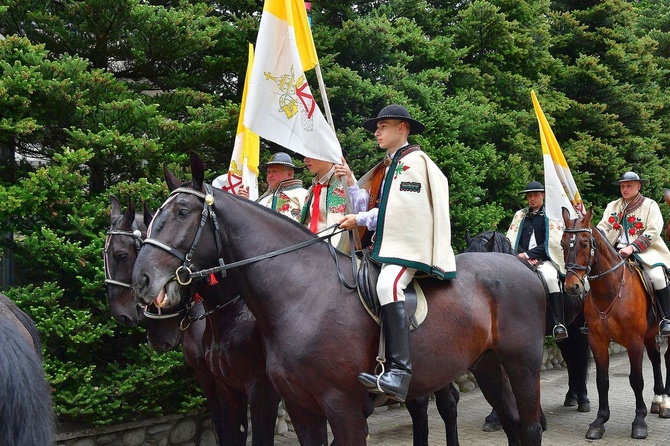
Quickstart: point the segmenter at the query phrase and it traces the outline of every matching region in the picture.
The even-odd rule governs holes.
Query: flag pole
[[[325,83],[323,79],[319,63],[317,63],[315,67],[319,89],[321,95],[327,122],[333,131],[335,132],[334,124],[325,87]],[[346,213],[348,214],[352,212],[353,207],[351,203],[351,198],[349,192],[349,188],[346,176],[342,175],[340,178],[345,193]],[[357,250],[362,250],[362,244],[358,229],[349,231],[353,233],[354,249]],[[309,25],[311,28],[311,18],[308,13],[311,9],[311,2],[305,2],[305,7]]]

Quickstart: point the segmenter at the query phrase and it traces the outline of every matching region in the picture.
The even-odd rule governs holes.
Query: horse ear
[[[123,215],[122,223],[123,227],[130,228],[131,228],[135,218],[135,207],[134,203],[132,199],[129,199],[129,203],[127,208]]]
[[[166,163],[163,164],[164,170],[164,174],[165,180],[169,190],[172,191],[180,187],[181,185],[181,181],[171,172],[169,170]]]
[[[122,214],[121,207],[121,205],[119,201],[115,196],[111,195],[110,194],[111,210],[111,216],[115,216],[120,215]]]
[[[664,188],[664,194],[663,196],[665,203],[669,205],[670,207],[670,189],[666,188]]]
[[[591,207],[590,207],[585,214],[583,218],[583,220],[587,222],[587,224],[590,224],[592,217],[592,212],[593,208]]]
[[[566,207],[562,207],[562,216],[565,224],[567,225],[570,221],[571,220],[569,211]]]
[[[146,202],[143,202],[143,218],[145,226],[149,227],[151,222],[153,218],[153,214],[150,211]]]
[[[472,239],[469,233],[469,230],[466,230],[465,239],[467,245],[470,245],[472,241]]]
[[[199,190],[203,190],[204,172],[204,164],[202,160],[198,154],[194,151],[190,151],[190,156],[192,176],[192,185],[194,189]]]

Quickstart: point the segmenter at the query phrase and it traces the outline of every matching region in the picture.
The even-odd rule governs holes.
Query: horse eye
[[[178,217],[181,218],[188,216],[190,213],[191,212],[187,209],[180,209],[178,212]]]

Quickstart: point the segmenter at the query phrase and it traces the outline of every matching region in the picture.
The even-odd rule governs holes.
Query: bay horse
[[[590,401],[588,397],[587,382],[589,358],[589,351],[588,338],[580,332],[580,328],[584,325],[583,306],[580,299],[567,297],[564,301],[565,324],[570,336],[557,344],[568,368],[568,389],[564,401],[564,406],[577,406],[578,412],[590,412]],[[467,247],[465,252],[500,252],[517,256],[510,241],[503,233],[491,230],[484,232],[472,237],[466,234]],[[499,430],[499,423],[494,409],[486,418],[483,429],[487,431]],[[545,335],[551,335],[551,322],[547,313],[546,330]]]
[[[237,281],[244,299],[260,325],[266,350],[268,374],[284,401],[301,444],[325,444],[313,434],[327,419],[337,445],[364,445],[366,441],[366,407],[369,403],[368,390],[357,381],[359,371],[373,369],[378,346],[379,328],[361,306],[356,291],[345,286],[336,272],[335,261],[345,270],[352,268],[351,258],[328,248],[328,244],[297,223],[251,201],[216,190],[203,183],[204,167],[197,155],[191,157],[192,188],[175,188],[154,219],[146,245],[140,252],[133,273],[133,287],[139,303],[171,307],[181,300],[181,282],[224,270]],[[545,300],[543,287],[532,272],[508,255],[465,253],[457,256],[458,278],[447,282],[428,278],[423,284],[431,309],[423,324],[411,334],[414,372],[407,399],[416,398],[446,387],[465,369],[472,366],[490,378],[479,383],[501,415],[501,421],[511,444],[541,445],[539,372],[543,353]]]
[[[194,372],[194,377],[204,393],[220,445],[246,445],[249,428],[248,409],[250,413],[253,431],[252,446],[265,446],[274,444],[275,423],[280,399],[265,373],[264,347],[255,319],[238,296],[237,290],[229,284],[208,284],[203,281],[189,290],[191,299],[198,292],[208,298],[204,304],[196,305],[191,300],[189,306],[175,313],[160,312],[153,308],[142,309],[149,345],[157,351],[166,351],[175,347],[181,342],[185,360]],[[135,315],[139,307],[130,290],[132,271],[152,216],[145,204],[143,214],[136,213],[132,199],[123,213],[118,199],[111,197],[111,225],[106,237],[104,256],[108,298],[115,318],[126,325],[137,325]],[[204,318],[215,312],[216,318]],[[121,292],[110,293],[116,289]]]
[[[565,226],[562,242],[566,267],[565,289],[569,294],[578,295],[584,293],[587,278],[590,288],[585,298],[584,313],[589,329],[588,338],[596,366],[596,378],[599,397],[599,407],[596,419],[591,423],[585,437],[589,439],[601,439],[610,415],[608,398],[609,380],[609,348],[611,339],[626,348],[631,366],[629,380],[635,395],[635,417],[632,424],[631,438],[641,439],[647,437],[647,425],[645,419],[648,410],[643,397],[644,384],[642,370],[643,355],[645,347],[653,368],[655,401],[658,408],[652,407],[652,411],[659,411],[662,417],[670,417],[670,374],[666,378],[665,387],[662,379],[660,347],[656,339],[659,328],[659,314],[653,310],[653,304],[648,295],[644,284],[634,264],[621,258],[615,249],[600,231],[591,224],[592,210],[588,210],[583,217],[571,220],[568,212],[564,207],[563,214]],[[665,354],[666,370],[670,370],[670,348]]]
[[[45,377],[41,359],[41,343],[39,331],[30,317],[5,295],[0,292],[0,444],[16,446],[52,446],[55,427],[55,415],[52,404],[50,386]]]
[[[241,299],[233,281],[225,279],[218,284],[211,285],[207,282],[194,282],[183,294],[182,306],[169,311],[161,311],[151,304],[143,312],[143,320],[146,327],[149,346],[159,352],[169,351],[181,343],[186,363],[193,369],[196,381],[203,391],[221,445],[245,445],[248,431],[247,402],[251,408],[252,444],[256,446],[273,444],[274,430],[279,398],[266,375],[262,339],[254,317]],[[126,210],[122,212],[119,200],[111,196],[111,224],[105,244],[105,268],[109,292],[115,286],[130,295],[131,300],[119,293],[112,306],[112,295],[108,294],[111,309],[121,316],[116,319],[128,326],[138,306],[129,289],[138,250],[136,241],[146,239],[146,229],[153,217],[145,205],[143,214],[135,213],[135,205],[131,199]],[[448,446],[459,446],[456,423],[458,392],[452,385],[435,393],[438,410],[445,421]],[[413,421],[414,446],[428,446],[428,408],[429,400],[428,396],[405,402]],[[172,190],[182,186],[181,182],[166,169],[165,175],[168,188]],[[320,426],[321,436],[327,440],[327,425]],[[194,298],[203,302],[196,305]]]

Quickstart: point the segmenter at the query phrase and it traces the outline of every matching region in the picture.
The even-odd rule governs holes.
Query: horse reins
[[[563,233],[569,233],[573,234],[570,240],[568,250],[568,256],[572,263],[565,262],[566,273],[574,274],[582,285],[582,289],[585,289],[585,280],[577,275],[575,271],[585,271],[584,277],[591,281],[596,280],[613,272],[626,263],[626,258],[621,258],[621,260],[607,270],[598,274],[592,275],[588,275],[591,271],[595,257],[596,248],[595,239],[591,228],[565,228]],[[590,246],[589,258],[586,267],[576,263],[576,233],[588,232],[590,240],[589,242]],[[625,283],[625,268],[622,272],[622,277],[614,298],[604,311],[599,308],[596,302],[592,300],[599,314],[599,318],[605,326],[605,330],[609,332],[607,328],[607,316],[621,295],[621,292]]]
[[[170,198],[180,193],[185,193],[197,196],[203,200],[203,208],[200,223],[189,252],[185,255],[173,247],[150,237],[150,230],[147,239],[142,242],[158,247],[180,259],[183,263],[175,272],[175,280],[182,286],[189,285],[193,279],[201,279],[212,274],[221,273],[222,277],[226,276],[226,270],[246,265],[298,250],[328,239],[329,251],[335,262],[340,281],[348,289],[356,289],[356,270],[355,253],[352,246],[352,263],[354,283],[349,284],[340,270],[336,252],[329,240],[335,235],[345,230],[334,230],[338,225],[334,225],[321,232],[333,229],[331,233],[313,238],[284,248],[235,262],[227,264],[220,256],[218,260],[219,266],[197,271],[192,271],[191,266],[193,265],[191,261],[204,227],[209,217],[211,219],[214,232],[217,255],[221,252],[218,239],[219,224],[212,207],[214,200],[210,184],[205,184],[206,194],[191,188],[181,187],[174,190],[170,193]],[[187,278],[182,280],[180,273],[187,273]],[[164,204],[158,211],[156,215],[162,210]]]

